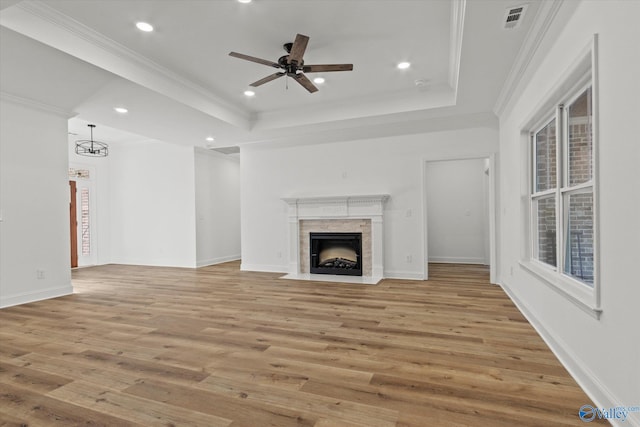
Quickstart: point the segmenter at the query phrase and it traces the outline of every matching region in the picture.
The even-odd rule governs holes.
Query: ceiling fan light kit
[[[309,37],[298,33],[293,43],[285,43],[283,47],[287,53],[287,55],[282,56],[275,62],[235,52],[229,52],[230,56],[272,67],[281,70],[273,74],[263,78],[250,84],[251,87],[256,87],[284,76],[291,77],[309,92],[313,93],[319,90],[304,73],[351,71],[353,70],[353,64],[335,64],[305,65],[303,58],[305,52],[309,41]]]

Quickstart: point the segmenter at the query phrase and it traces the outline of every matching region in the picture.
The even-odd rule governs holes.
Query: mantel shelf
[[[283,198],[282,200],[289,204],[325,204],[358,202],[371,203],[384,203],[391,197],[387,194],[378,194],[376,195],[359,195],[337,196],[326,196],[304,197],[295,197]]]

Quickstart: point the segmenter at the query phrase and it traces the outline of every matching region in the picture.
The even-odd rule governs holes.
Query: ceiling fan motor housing
[[[289,55],[283,55],[285,56],[281,56],[278,60],[278,63],[282,69],[284,69],[287,73],[291,73],[295,74],[297,71],[301,70],[304,64],[304,60],[302,60],[298,63],[292,62],[290,65],[288,62]]]

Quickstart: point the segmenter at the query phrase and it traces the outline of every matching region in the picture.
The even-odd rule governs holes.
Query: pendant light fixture
[[[108,156],[108,146],[105,142],[94,141],[93,136],[93,129],[97,126],[93,124],[88,124],[91,130],[91,140],[77,140],[75,150],[76,154],[84,156],[95,157],[104,157]]]

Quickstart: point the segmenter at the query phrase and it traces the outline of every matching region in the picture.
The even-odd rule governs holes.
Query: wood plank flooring
[[[431,426],[579,426],[578,408],[590,401],[499,287],[488,284],[488,270],[480,266],[431,265],[431,281],[384,280],[378,286],[283,280],[276,274],[241,272],[235,262],[195,270],[111,265],[73,271],[74,295],[0,310],[0,426],[278,426],[352,427]]]

